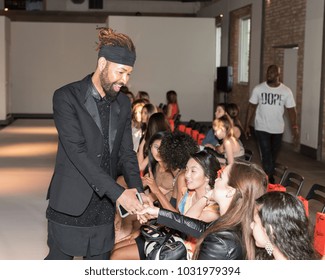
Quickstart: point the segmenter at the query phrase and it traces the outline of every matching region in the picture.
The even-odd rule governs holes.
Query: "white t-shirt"
[[[255,87],[252,92],[249,102],[253,104],[258,104],[256,111],[255,122],[255,130],[263,131],[275,134],[279,134],[284,132],[284,120],[283,116],[284,112],[284,108],[292,108],[296,106],[294,98],[291,89],[281,83],[278,87],[269,87],[265,81]]]

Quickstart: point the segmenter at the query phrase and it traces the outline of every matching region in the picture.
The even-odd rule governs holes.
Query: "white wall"
[[[0,16],[0,62],[1,60],[0,67],[0,122],[2,121],[6,122],[7,116],[10,112],[10,106],[9,83],[9,59],[10,37],[10,20],[4,16]]]
[[[171,13],[194,14],[199,10],[201,6],[199,2],[188,3],[171,1],[139,1],[131,0],[127,1],[115,0],[103,0],[103,9],[95,10],[96,11],[122,12],[127,13],[134,13],[138,12],[145,13]],[[46,0],[46,10],[67,11],[88,11],[88,0],[81,4],[75,4],[70,0]]]
[[[305,35],[304,56],[303,87],[301,120],[301,144],[314,148],[317,148],[318,142],[318,132],[320,108],[321,74],[322,65],[321,64],[323,37],[324,9],[324,0],[320,1],[306,1],[306,16]]]
[[[21,113],[36,114],[43,113],[47,114],[52,113],[52,96],[55,89],[69,82],[81,79],[87,74],[95,70],[97,58],[97,52],[95,51],[97,38],[96,24],[74,23],[55,23],[33,22],[11,22],[11,37],[12,42],[11,49],[11,79],[12,105],[12,113]]]
[[[110,27],[130,36],[136,45],[137,53],[137,59],[133,73],[129,83],[130,90],[135,93],[140,90],[147,91],[150,95],[152,103],[157,105],[162,102],[166,102],[166,92],[169,90],[175,90],[178,95],[178,100],[182,117],[182,121],[187,121],[191,119],[198,121],[210,121],[213,110],[213,89],[215,73],[215,26],[214,19],[208,18],[174,18],[152,17],[128,17],[110,16],[108,19]]]
[[[140,90],[146,90],[150,95],[153,103],[157,105],[165,100],[166,91],[173,89],[178,93],[178,98],[183,122],[193,118],[198,121],[209,121],[213,108],[213,88],[215,72],[215,42],[214,19],[198,18],[120,17],[114,16],[109,18],[109,25],[117,31],[128,34],[134,41],[137,51],[137,61],[129,84],[130,90],[136,93]],[[97,37],[96,24],[27,22],[12,22],[11,27],[12,44],[11,73],[12,113],[21,114],[52,114],[52,97],[54,90],[65,84],[82,78],[87,74],[92,72],[96,68],[97,54],[95,47]]]

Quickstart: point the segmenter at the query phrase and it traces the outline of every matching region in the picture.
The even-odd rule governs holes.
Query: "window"
[[[238,73],[239,83],[248,83],[249,75],[249,63],[250,41],[250,33],[251,19],[248,17],[244,17],[246,18],[241,18],[239,22],[240,26],[239,27],[239,63],[238,68],[239,74]]]
[[[219,25],[217,26],[216,27],[216,68],[221,66],[221,26]]]

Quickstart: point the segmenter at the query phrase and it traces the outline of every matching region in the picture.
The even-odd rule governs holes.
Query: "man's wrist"
[[[297,124],[293,125],[292,126],[293,129],[298,129],[299,128]]]

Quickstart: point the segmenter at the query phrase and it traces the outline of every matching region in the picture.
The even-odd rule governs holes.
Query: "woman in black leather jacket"
[[[255,164],[249,164],[236,162],[227,166],[216,180],[214,189],[206,196],[199,200],[203,209],[210,200],[218,203],[220,208],[220,218],[214,222],[208,223],[186,217],[176,213],[154,207],[148,207],[138,213],[138,217],[141,223],[145,223],[148,220],[144,214],[149,214],[153,218],[158,218],[157,222],[177,230],[194,237],[199,238],[193,259],[229,260],[232,259],[238,260],[243,259],[254,259],[255,255],[255,246],[250,225],[253,220],[255,200],[263,194],[264,194],[268,183],[266,174],[261,167]]]

